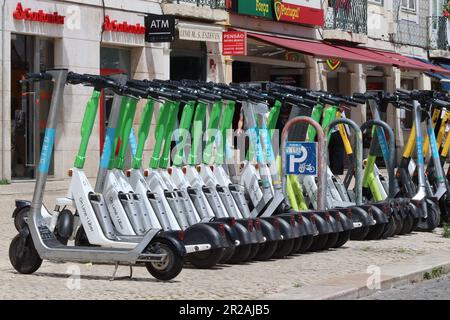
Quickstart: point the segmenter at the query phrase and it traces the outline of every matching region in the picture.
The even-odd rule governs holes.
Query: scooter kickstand
[[[129,266],[130,270],[129,279],[131,280],[133,276],[133,266],[131,265]]]
[[[116,264],[115,262],[115,267],[112,275],[110,279],[110,281],[114,281],[115,280],[119,265],[118,261]]]

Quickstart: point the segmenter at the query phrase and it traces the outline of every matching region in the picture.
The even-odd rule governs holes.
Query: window
[[[401,0],[401,3],[402,9],[409,11],[416,11],[416,0]]]

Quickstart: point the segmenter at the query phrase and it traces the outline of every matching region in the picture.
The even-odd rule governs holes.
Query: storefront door
[[[11,150],[11,166],[12,178],[16,180],[25,179],[35,179],[36,165],[39,161],[40,150],[45,131],[52,93],[52,83],[48,81],[39,82],[30,84],[21,84],[20,81],[27,73],[34,73],[43,71],[54,67],[54,45],[53,40],[32,36],[13,34],[11,36]],[[53,159],[48,174],[53,175]]]

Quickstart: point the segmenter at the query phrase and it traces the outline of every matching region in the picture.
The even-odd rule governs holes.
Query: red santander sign
[[[223,55],[234,56],[247,56],[247,36],[245,32],[237,31],[223,31],[222,42],[223,46],[222,53]]]
[[[277,20],[279,21],[295,23],[311,25],[323,27],[324,23],[324,13],[322,9],[304,6],[291,3],[292,1],[286,2],[288,1],[274,0],[274,12]]]
[[[138,23],[133,25],[129,24],[126,22],[119,23],[117,20],[111,20],[109,16],[106,16],[105,19],[103,26],[103,30],[105,31],[126,33],[144,35],[146,32],[146,27]]]
[[[17,5],[16,9],[13,13],[13,18],[17,20],[22,20],[39,22],[53,24],[63,25],[65,20],[65,16],[61,16],[58,12],[49,13],[45,13],[43,10],[33,11],[29,8],[24,9],[20,1]]]

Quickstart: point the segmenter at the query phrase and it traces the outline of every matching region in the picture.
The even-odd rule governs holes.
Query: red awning
[[[272,36],[250,33],[246,34],[252,38],[276,45],[277,46],[300,52],[306,54],[316,57],[327,59],[330,58],[369,64],[385,64],[390,65],[390,63],[374,60],[368,57],[357,54],[319,41],[301,40],[297,40]]]
[[[416,69],[424,71],[437,73],[442,74],[450,74],[450,70],[448,70],[439,66],[423,62],[394,52],[383,51],[379,51],[375,50],[374,52],[376,52],[385,56],[392,59],[416,66]]]
[[[333,45],[318,41],[293,39],[279,37],[252,33],[247,33],[249,37],[281,47],[316,57],[327,59],[331,58],[336,59],[374,65],[381,65],[394,66],[399,68],[424,72],[430,72],[442,74],[450,74],[450,70],[445,69],[441,67],[425,63],[409,57],[393,52],[362,48],[350,47],[338,45]]]
[[[426,71],[430,68],[423,68],[418,65],[409,63],[402,60],[398,60],[393,58],[388,55],[385,55],[380,52],[364,48],[349,47],[345,46],[341,46],[337,45],[338,48],[349,51],[353,53],[357,54],[382,62],[387,65],[392,65],[399,68],[406,69]]]

